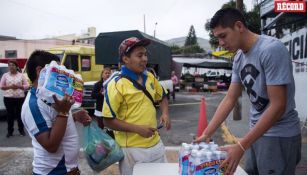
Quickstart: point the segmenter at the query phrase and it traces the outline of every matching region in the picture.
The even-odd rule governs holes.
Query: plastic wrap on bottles
[[[97,121],[92,121],[90,125],[84,127],[84,131],[83,134],[84,140],[83,147],[85,156],[88,163],[90,167],[94,170],[98,172],[103,170],[106,168],[122,159],[124,155],[120,147],[119,146],[113,138],[112,138],[104,131],[99,128],[96,122]]]
[[[226,158],[227,156],[227,152],[222,151],[218,151],[218,145],[213,142],[207,143],[202,142],[198,144],[197,143],[189,144],[183,143],[179,153],[179,175],[212,175],[223,175],[225,171],[225,168],[221,168],[220,166]],[[188,161],[188,166],[186,165],[184,161]],[[189,150],[189,146],[191,149],[193,150]]]
[[[67,94],[75,99],[75,104],[71,107],[75,108],[80,107],[82,103],[83,89],[83,83],[82,79],[80,75],[76,75],[73,71],[65,68],[65,66],[58,65],[55,61],[50,62],[52,63],[46,65],[41,71],[38,81],[37,96],[48,103],[54,103],[54,101],[52,97],[54,93],[56,95],[58,99],[62,99],[63,98],[65,94]]]

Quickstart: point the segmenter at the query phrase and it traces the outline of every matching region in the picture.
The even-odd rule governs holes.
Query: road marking
[[[238,138],[231,133],[230,129],[226,126],[225,122],[223,122],[221,126],[222,134],[222,136],[224,140],[227,144],[233,144],[237,143],[237,142],[239,138]]]
[[[192,121],[188,120],[181,120],[175,119],[171,119],[172,122],[185,123],[190,123]]]
[[[169,104],[169,106],[180,106],[189,105],[193,105],[200,104],[200,102],[196,102],[192,103],[183,103],[173,104]]]
[[[27,152],[33,151],[33,148],[31,147],[0,147],[0,151],[7,152],[18,152],[22,151]]]

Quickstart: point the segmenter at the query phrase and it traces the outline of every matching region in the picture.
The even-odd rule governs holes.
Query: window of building
[[[81,70],[84,71],[90,71],[91,69],[91,63],[90,56],[81,56]]]
[[[79,68],[78,63],[78,55],[67,55],[66,58],[64,65],[65,67],[74,71],[78,71],[78,66]]]
[[[5,50],[5,57],[8,58],[17,58],[17,50]]]

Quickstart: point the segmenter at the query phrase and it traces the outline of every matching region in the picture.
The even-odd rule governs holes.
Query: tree
[[[203,53],[205,52],[204,49],[203,49],[197,44],[192,45],[186,46],[182,48],[182,53],[185,54],[190,54],[199,53]]]
[[[189,30],[188,36],[186,38],[185,43],[183,47],[180,47],[176,45],[171,46],[171,50],[172,54],[181,54],[188,55],[198,53],[205,53],[204,49],[202,49],[199,45],[197,41],[197,37],[195,33],[195,30],[193,25],[192,24]]]
[[[182,52],[181,46],[180,48],[178,45],[173,45],[172,44],[171,49],[172,54],[181,54]]]
[[[205,52],[204,49],[203,49],[198,45],[194,44],[196,45],[192,45],[180,47],[176,45],[171,46],[171,50],[172,54],[190,54],[199,53],[203,53]]]
[[[246,8],[244,4],[243,6],[243,14],[246,20],[246,22],[248,29],[255,33],[260,34],[261,34],[261,28],[260,10],[260,6],[258,5],[255,6],[252,11],[248,12],[246,12]],[[210,36],[209,42],[213,48],[217,48],[218,46],[218,41],[216,37],[215,38],[209,26],[210,24],[210,20],[207,20],[206,24],[205,22],[205,27],[206,31],[209,31],[209,38]],[[223,8],[227,8],[231,7],[232,8],[236,8],[236,2],[232,0],[228,1],[230,2],[225,3],[222,7]]]
[[[218,47],[219,43],[218,44],[218,39],[214,36],[210,28],[210,20],[206,20],[208,21],[205,23],[205,30],[209,32],[209,42],[211,46],[211,47],[216,48]]]
[[[196,34],[195,31],[193,24],[190,28],[189,33],[185,41],[184,47],[185,46],[198,45],[197,40]]]
[[[260,34],[261,34],[261,27],[260,10],[260,5],[258,4],[255,6],[254,6],[253,10],[246,13],[245,16],[247,26],[249,30],[255,33]]]

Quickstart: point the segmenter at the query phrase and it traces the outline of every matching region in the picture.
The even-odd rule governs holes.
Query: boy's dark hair
[[[51,53],[45,51],[39,50],[37,50],[32,53],[27,62],[26,68],[27,67],[26,71],[29,79],[33,82],[37,79],[36,68],[39,66],[43,67],[42,68],[47,64],[54,60],[55,61],[60,61],[59,57]]]
[[[242,22],[244,26],[247,26],[243,15],[240,11],[234,8],[226,8],[218,10],[212,18],[210,22],[210,29],[213,29],[219,26],[221,26],[224,28],[228,27],[233,28],[234,24],[238,21]]]

